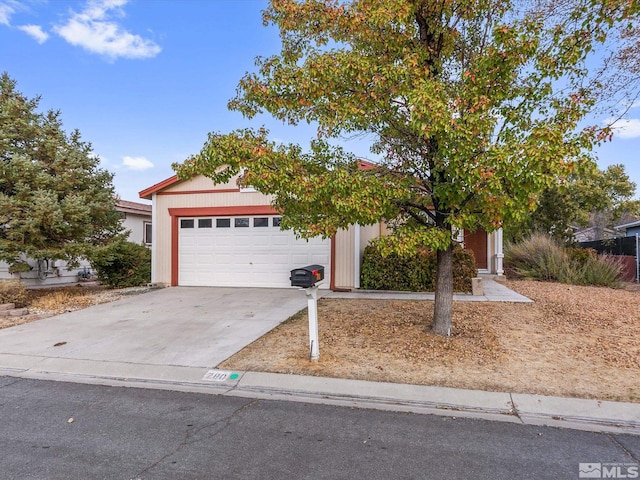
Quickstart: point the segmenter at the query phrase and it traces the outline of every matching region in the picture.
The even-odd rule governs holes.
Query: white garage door
[[[307,240],[297,239],[291,231],[283,231],[279,228],[281,217],[275,216],[238,216],[234,217],[213,217],[181,218],[179,222],[179,274],[178,283],[182,286],[235,286],[258,287],[290,287],[289,277],[292,269],[311,264],[319,264],[325,266],[325,279],[320,286],[328,289],[329,283],[330,241],[319,238]]]

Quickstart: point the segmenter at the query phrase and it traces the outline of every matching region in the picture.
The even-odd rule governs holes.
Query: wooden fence
[[[596,250],[600,254],[606,254],[618,257],[623,267],[623,276],[626,281],[640,281],[639,255],[638,254],[640,240],[638,236],[629,236],[627,237],[621,237],[610,239],[586,242],[580,242],[581,248],[588,248]]]

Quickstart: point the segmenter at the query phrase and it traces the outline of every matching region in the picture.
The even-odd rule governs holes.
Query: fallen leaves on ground
[[[433,305],[432,301],[321,299],[319,305],[320,362],[309,362],[307,311],[301,312],[223,363],[219,368],[302,374],[451,387],[640,402],[640,292],[596,287],[585,287],[534,281],[509,281],[506,286],[534,300],[534,304],[455,302],[454,307],[453,330],[450,338],[439,337],[430,332]]]

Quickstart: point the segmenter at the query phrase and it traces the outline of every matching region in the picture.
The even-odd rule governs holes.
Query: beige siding
[[[160,194],[161,195],[166,192],[188,192],[196,190],[210,190],[214,189],[219,190],[237,188],[237,177],[232,178],[225,184],[217,184],[216,186],[210,178],[202,176],[197,176],[189,180],[179,182],[163,190]]]
[[[204,208],[209,207],[234,206],[270,205],[270,198],[258,192],[225,192],[221,193],[198,193],[174,195],[157,195],[158,204],[163,206],[168,215],[168,208]]]
[[[349,289],[353,287],[354,283],[354,229],[352,227],[347,230],[342,230],[338,231],[335,237],[335,263],[334,267],[335,271],[334,284],[335,288],[340,289]]]
[[[369,243],[373,239],[379,237],[383,231],[386,227],[384,223],[360,227],[360,255],[362,256],[365,248]]]
[[[167,210],[172,206],[172,201],[179,198],[178,196],[164,196],[156,195],[155,200],[154,209],[156,209],[156,214],[154,219],[155,235],[153,239],[153,247],[155,250],[155,266],[153,283],[163,283],[167,285],[171,285],[171,219]]]
[[[335,243],[335,288],[340,289],[350,289],[354,288],[356,284],[355,273],[356,261],[361,262],[362,256],[364,249],[372,239],[378,237],[381,231],[381,224],[357,227],[353,226],[346,230],[341,230],[337,233]],[[359,227],[360,233],[359,251],[356,256],[355,247],[355,229]]]

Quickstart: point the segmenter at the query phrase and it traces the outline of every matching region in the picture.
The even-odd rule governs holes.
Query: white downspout
[[[360,227],[358,223],[353,226],[354,230],[354,288],[359,290],[360,286],[361,265],[360,242]]]

